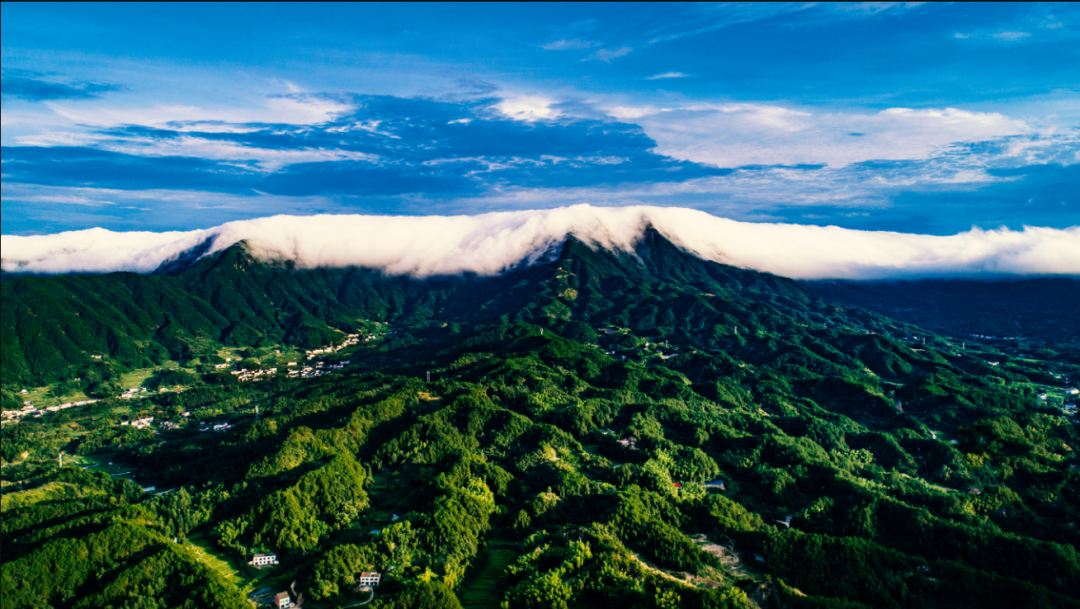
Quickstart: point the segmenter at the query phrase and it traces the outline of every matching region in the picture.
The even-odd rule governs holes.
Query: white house
[[[377,586],[380,582],[381,578],[381,574],[377,572],[363,572],[358,575],[356,580],[359,585],[366,586]]]
[[[288,592],[281,592],[276,594],[273,601],[273,605],[279,609],[283,609],[294,606]]]
[[[259,567],[266,565],[278,564],[276,554],[255,554],[250,564]]]
[[[142,429],[148,427],[153,423],[154,417],[145,417],[131,421],[121,421],[120,425],[129,425],[137,429]]]

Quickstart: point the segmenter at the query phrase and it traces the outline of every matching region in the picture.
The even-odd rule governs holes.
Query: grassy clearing
[[[38,408],[43,408],[49,406],[53,406],[68,402],[86,400],[91,398],[80,390],[74,390],[67,392],[61,396],[56,396],[52,395],[52,391],[55,385],[33,388],[27,388],[27,394],[15,394],[20,401],[28,401]]]
[[[26,507],[44,501],[66,498],[84,497],[93,494],[102,494],[98,492],[88,492],[73,484],[63,482],[53,481],[35,488],[5,493],[0,500],[0,510],[5,511]]]
[[[245,576],[246,565],[238,564],[233,560],[220,556],[213,549],[213,540],[209,538],[207,532],[203,531],[187,539],[184,545],[195,554],[197,558],[207,566],[220,574],[227,580],[246,592],[248,587],[254,580]]]
[[[64,454],[64,463],[65,467],[72,466],[82,469],[95,469],[99,466],[99,462],[88,456],[68,454]],[[101,455],[107,457],[112,455]]]
[[[505,569],[516,560],[521,553],[515,549],[505,548],[490,548],[488,552],[488,560],[484,568],[462,593],[461,598],[463,606],[469,609],[496,608],[500,607],[500,587]]]
[[[133,469],[131,466],[122,464],[114,464],[111,460],[115,455],[115,453],[100,453],[87,456],[69,456],[65,455],[65,464],[69,463],[94,471],[99,471],[107,473],[112,476],[118,476],[122,474],[129,474]],[[131,477],[126,475],[122,477]]]
[[[153,368],[144,368],[133,370],[133,371],[121,374],[120,381],[121,387],[125,389],[141,387],[145,381],[153,376],[154,371],[160,369],[158,366]],[[160,368],[166,368],[179,367],[175,362],[169,362]]]

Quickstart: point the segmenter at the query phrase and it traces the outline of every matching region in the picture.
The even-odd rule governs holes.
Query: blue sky
[[[1080,222],[1080,6],[1067,4],[463,5],[50,5],[0,4],[2,79],[2,234],[36,234],[100,226],[114,230],[184,230],[279,213],[449,214],[558,207],[571,204],[684,206],[739,220],[774,221],[934,234],[1029,225],[1063,228]]]

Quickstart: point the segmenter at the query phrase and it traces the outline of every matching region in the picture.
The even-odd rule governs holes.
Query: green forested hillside
[[[996,281],[983,281],[964,279],[927,279],[915,281],[877,281],[873,282],[831,281],[808,282],[804,284],[812,293],[823,298],[873,310],[933,330],[959,336],[984,335],[1008,339],[1003,344],[1027,350],[1035,348],[1032,344],[1047,343],[1073,350],[1075,358],[1080,358],[1080,317],[1076,313],[1076,304],[1080,299],[1080,277],[1045,277]]]
[[[546,318],[567,322],[613,323],[703,346],[742,340],[734,334],[775,331],[790,322],[778,312],[820,324],[846,324],[851,316],[858,327],[907,333],[896,323],[859,310],[839,311],[833,305],[812,298],[796,281],[703,261],[679,250],[654,231],[649,231],[635,255],[598,251],[572,239],[542,263],[494,277],[454,277],[417,280],[359,268],[297,270],[290,265],[259,262],[240,244],[171,275],[116,274],[17,278],[2,283],[3,314],[0,329],[4,351],[1,382],[9,387],[97,377],[104,361],[125,369],[153,365],[168,359],[185,361],[215,352],[218,346],[264,346],[281,343],[307,348],[330,343],[340,330],[354,330],[361,319],[386,321],[411,327]]]
[[[377,338],[319,358],[349,364],[307,379],[280,371],[250,383],[200,365],[151,375],[145,386],[177,387],[3,424],[3,607],[244,606],[285,590],[307,607],[352,607],[372,597],[356,583],[363,570],[383,574],[370,607],[1080,607],[1078,429],[1062,409],[1080,367],[1060,359],[1012,357],[989,344],[955,342],[879,314],[820,301],[795,282],[699,261],[652,234],[635,255],[601,252],[571,241],[542,263],[495,278],[407,280],[356,269],[303,271],[256,262],[239,247],[172,276],[145,277],[165,302],[190,303],[181,364],[228,340],[253,352],[291,341],[306,326],[313,347],[368,319],[392,322]],[[127,286],[127,276],[11,280],[3,285],[6,333],[9,290],[44,290],[56,311],[84,312],[66,296],[83,284]],[[120,329],[147,353],[159,340],[141,329],[161,321],[148,313]],[[276,552],[280,565],[257,570],[243,563],[257,552]],[[121,424],[152,416],[149,428]],[[148,312],[151,300],[124,296]]]
[[[1080,295],[1080,280],[1070,278],[988,282],[969,280],[930,280],[883,282],[818,281],[801,282],[703,261],[679,250],[653,230],[647,232],[634,257],[595,251],[572,239],[547,263],[492,278],[438,278],[420,281],[359,268],[297,270],[286,264],[265,264],[254,259],[242,244],[188,266],[169,267],[166,275],[113,274],[6,279],[2,286],[3,312],[0,339],[8,356],[3,360],[2,379],[8,385],[49,383],[80,376],[102,354],[121,366],[138,367],[170,359],[185,361],[213,351],[217,344],[236,346],[285,343],[307,348],[332,341],[336,329],[355,329],[358,319],[386,320],[413,325],[449,321],[486,322],[505,314],[516,320],[555,315],[566,303],[580,319],[611,318],[627,325],[631,317],[662,332],[677,330],[671,319],[705,302],[731,304],[728,295],[769,304],[786,314],[828,325],[854,315],[857,326],[902,333],[895,323],[869,323],[873,311],[910,324],[964,339],[977,334],[1014,354],[1050,349],[1056,355],[1080,363],[1080,319],[1071,309]],[[681,307],[669,308],[668,319],[656,319],[656,303],[667,297],[682,297]],[[706,330],[690,322],[682,328],[699,335]],[[581,292],[584,302],[562,298]]]

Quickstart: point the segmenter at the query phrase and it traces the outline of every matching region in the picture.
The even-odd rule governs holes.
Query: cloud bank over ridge
[[[615,208],[578,205],[554,209],[453,216],[374,216],[352,215],[276,216],[228,223],[209,229],[184,232],[114,232],[98,228],[40,236],[1,236],[3,271],[41,273],[152,272],[162,264],[208,244],[207,255],[245,240],[258,257],[269,260],[292,260],[302,268],[360,266],[417,277],[469,272],[491,276],[519,263],[532,263],[570,234],[594,246],[630,252],[649,225],[682,248],[704,259],[799,279],[845,278],[864,279],[928,276],[992,276],[1019,274],[1080,274],[1080,227],[1061,229],[1026,227],[1023,231],[975,229],[948,237],[787,224],[747,223],[716,217],[697,210],[640,206]]]

